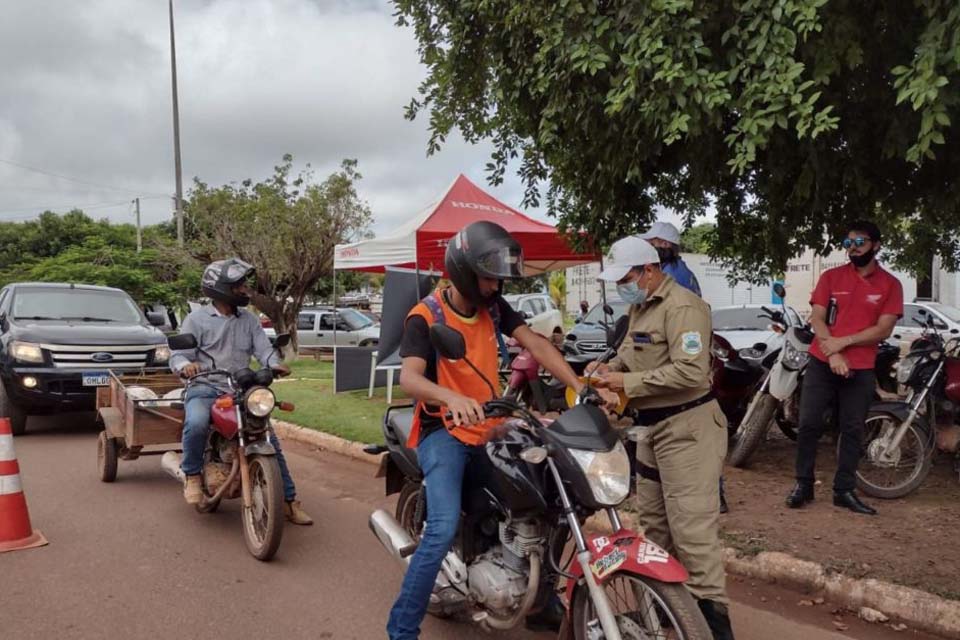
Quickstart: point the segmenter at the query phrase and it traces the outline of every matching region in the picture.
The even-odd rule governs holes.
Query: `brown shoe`
[[[294,524],[299,525],[308,526],[313,524],[313,520],[303,509],[299,500],[285,502],[284,509],[286,520]]]
[[[202,503],[203,495],[201,483],[201,477],[198,475],[186,476],[186,480],[184,486],[184,497],[187,503],[192,505],[196,505]]]

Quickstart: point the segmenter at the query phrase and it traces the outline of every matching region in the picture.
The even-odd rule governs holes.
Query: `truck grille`
[[[53,365],[59,368],[80,368],[85,369],[98,368],[102,369],[131,368],[145,367],[157,345],[111,345],[107,346],[63,345],[41,344],[41,348],[49,352]],[[108,354],[109,358],[101,354]]]
[[[585,342],[578,342],[577,345],[580,350],[585,353],[601,353],[607,349],[607,346],[605,342],[584,341]]]

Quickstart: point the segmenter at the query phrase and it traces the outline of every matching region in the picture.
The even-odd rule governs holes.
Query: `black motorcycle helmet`
[[[445,256],[445,269],[450,280],[458,291],[476,306],[490,302],[481,295],[478,282],[478,277],[501,280],[501,291],[503,280],[523,278],[524,273],[522,247],[503,227],[488,221],[478,221],[469,225],[456,234],[449,242]]]
[[[205,268],[201,281],[201,287],[204,294],[211,299],[219,301],[234,307],[244,307],[248,305],[250,300],[248,295],[236,295],[231,288],[243,282],[254,275],[256,271],[253,266],[237,258],[228,259],[213,262]]]

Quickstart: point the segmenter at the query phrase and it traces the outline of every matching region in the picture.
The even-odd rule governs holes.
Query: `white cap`
[[[609,281],[620,281],[633,267],[651,264],[659,264],[660,259],[656,250],[650,243],[638,236],[629,236],[614,243],[605,259],[605,267],[598,279]]]
[[[643,240],[659,239],[664,240],[676,245],[681,245],[680,233],[676,226],[668,222],[663,222],[659,221],[654,223],[648,231],[640,236]]]

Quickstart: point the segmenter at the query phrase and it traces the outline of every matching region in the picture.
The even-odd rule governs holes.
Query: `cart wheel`
[[[115,438],[108,437],[105,431],[101,431],[98,436],[98,468],[101,481],[109,483],[115,481],[117,475],[118,459],[117,442]]]

